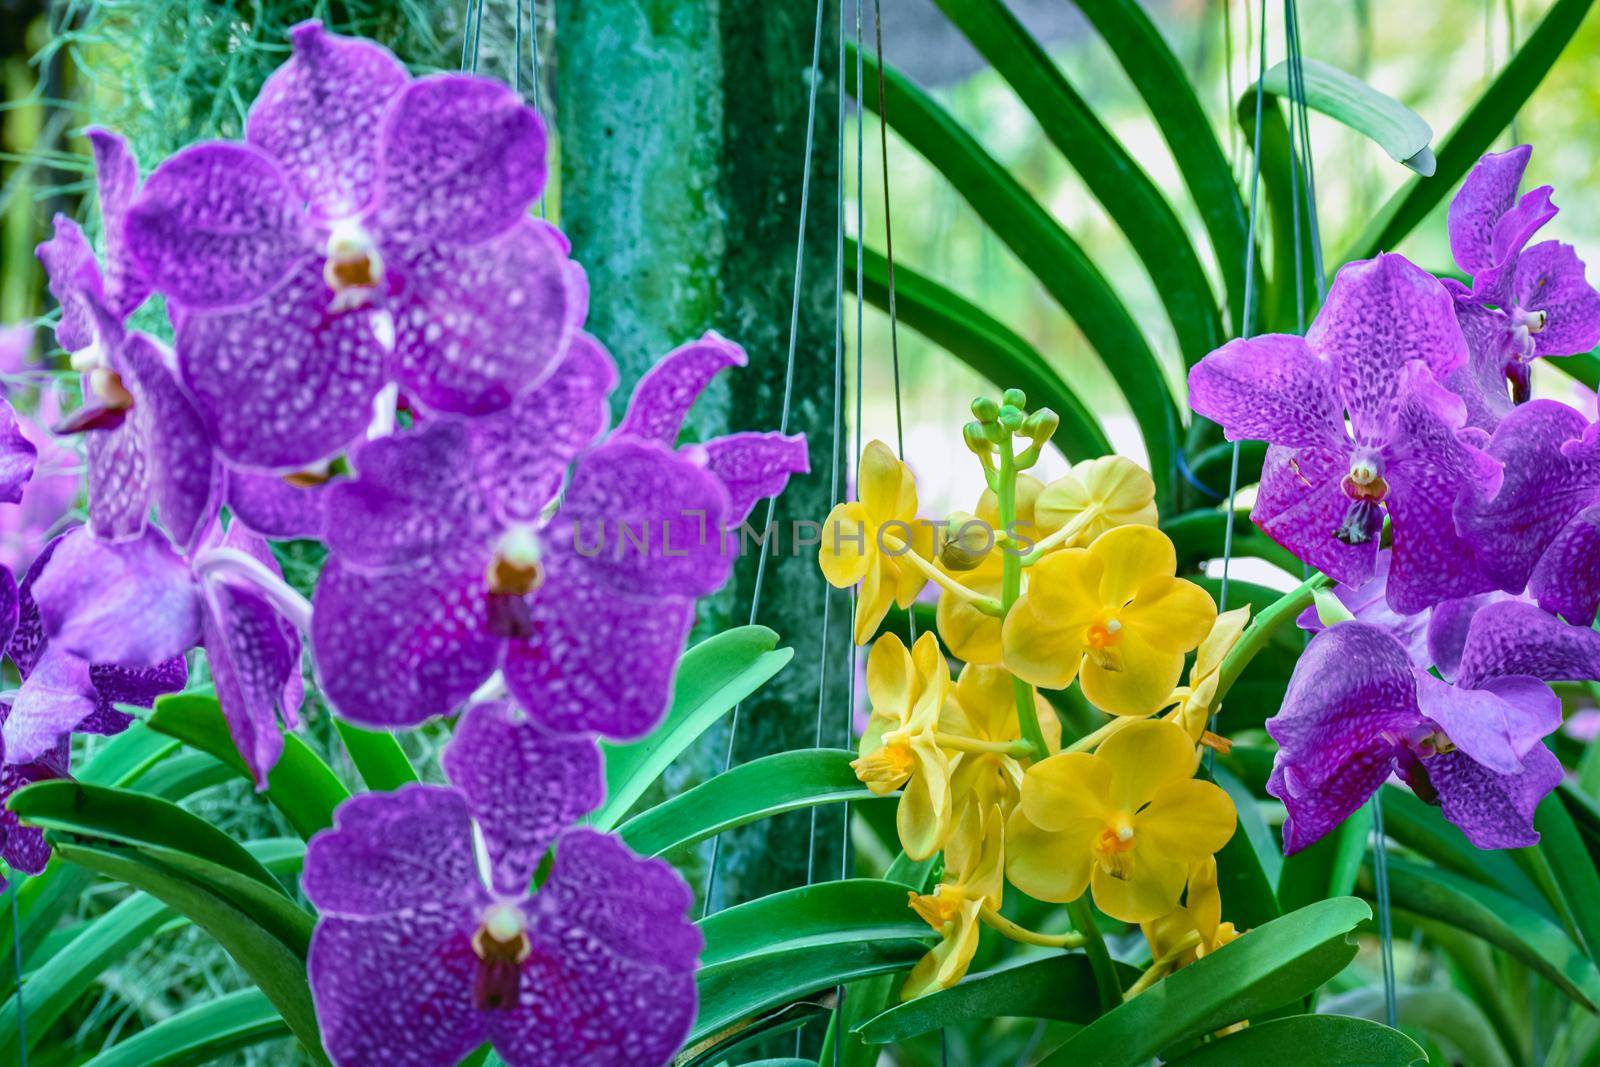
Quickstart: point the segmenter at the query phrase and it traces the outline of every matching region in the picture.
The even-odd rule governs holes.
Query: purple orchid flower
[[[12,762],[0,738],[0,858],[13,870],[27,874],[43,873],[52,851],[41,829],[23,825],[5,803],[13,793],[35,782],[69,778],[69,741],[64,735],[51,749],[32,760]],[[0,694],[0,729],[11,717],[14,694]]]
[[[113,540],[136,538],[143,532],[153,499],[162,522],[179,543],[192,548],[219,506],[223,474],[202,421],[173,374],[171,354],[154,338],[125,329],[126,318],[149,294],[138,272],[128,260],[122,239],[127,205],[138,190],[137,164],[122,138],[106,130],[91,130],[105,228],[106,266],[104,277],[82,229],[65,215],[56,217],[54,236],[36,249],[63,312],[56,331],[57,342],[71,353],[74,367],[82,373],[84,405],[57,427],[57,432],[84,434],[88,463],[90,529],[98,536]]]
[[[1315,842],[1358,809],[1395,772],[1423,799],[1438,806],[1480,848],[1519,848],[1539,841],[1531,819],[1539,801],[1559,783],[1563,769],[1541,740],[1562,724],[1560,702],[1544,681],[1600,679],[1600,633],[1566,624],[1525,601],[1501,600],[1480,607],[1470,615],[1453,682],[1442,681],[1414,662],[1403,643],[1380,625],[1357,621],[1338,623],[1314,637],[1296,667],[1280,711],[1265,724],[1279,748],[1267,792],[1285,802],[1284,848],[1288,855]]]
[[[0,623],[9,618],[14,625],[6,626],[6,653],[16,665],[22,684],[14,695],[2,736],[11,758],[28,763],[44,757],[64,738],[73,733],[112,735],[126,729],[133,717],[117,709],[117,704],[151,707],[159,695],[183,690],[187,680],[187,666],[181,653],[161,658],[144,665],[129,667],[85,657],[47,638],[34,591],[50,561],[67,539],[65,535],[50,542],[29,567],[11,600],[16,606],[10,614],[0,614]]]
[[[38,450],[25,434],[18,416],[7,399],[0,395],[0,502],[14,504],[21,503],[25,489],[34,473]],[[21,365],[32,343],[33,328],[22,325],[0,328],[0,365],[8,369]]]
[[[1469,347],[1470,359],[1446,381],[1467,403],[1470,424],[1489,431],[1516,404],[1529,399],[1530,363],[1534,358],[1587,352],[1600,342],[1600,293],[1587,283],[1584,265],[1571,246],[1553,240],[1527,246],[1534,234],[1557,214],[1548,185],[1517,196],[1532,148],[1524,144],[1503,153],[1486,153],[1469,174],[1447,212],[1449,240],[1456,264],[1473,278],[1470,288],[1447,279]]]
[[[1467,357],[1450,299],[1437,280],[1396,254],[1386,254],[1342,267],[1307,337],[1277,334],[1234,340],[1207,356],[1189,372],[1190,401],[1197,412],[1221,424],[1229,440],[1260,439],[1270,443],[1252,520],[1277,542],[1343,584],[1359,586],[1374,574],[1385,512],[1392,522],[1393,556],[1385,594],[1394,610],[1407,615],[1445,598],[1469,595],[1491,587],[1468,545],[1455,533],[1451,506],[1462,491],[1493,493],[1501,475],[1495,461],[1456,432],[1466,423],[1463,402],[1438,384]]]
[[[314,596],[313,647],[323,690],[339,715],[368,726],[402,728],[452,711],[499,669],[511,694],[549,729],[634,739],[654,727],[668,706],[675,669],[693,619],[694,600],[722,586],[733,564],[723,531],[744,518],[759,497],[779,493],[790,475],[809,469],[804,437],[745,432],[674,450],[673,444],[690,405],[718,369],[745,363],[741,349],[713,334],[672,352],[640,381],[620,427],[595,448],[588,447],[604,430],[616,370],[599,344],[581,334],[554,376],[497,416],[423,423],[422,429],[368,442],[351,455],[359,477],[327,486],[327,537],[331,555]],[[576,464],[558,510],[544,519],[575,456]]]
[[[147,278],[178,307],[177,352],[182,375],[217,446],[232,464],[289,471],[335,456],[367,426],[385,382],[397,382],[411,401],[430,411],[479,414],[501,410],[554,369],[586,311],[587,287],[560,233],[526,215],[546,181],[546,136],[540,120],[509,87],[482,77],[450,74],[411,79],[391,53],[368,41],[331,35],[313,20],[292,29],[293,57],[268,78],[249,113],[244,143],[210,142],[184,148],[151,173],[125,224],[128,247]]]
[[[1516,407],[1498,424],[1486,450],[1504,465],[1504,477],[1498,492],[1463,498],[1457,509],[1457,527],[1476,548],[1501,589],[1514,592],[1526,591],[1545,609],[1574,623],[1591,624],[1600,605],[1600,430],[1575,410],[1555,401],[1540,399]]]
[[[302,885],[320,915],[308,955],[310,982],[327,1052],[337,1067],[388,1067],[391,1063],[451,1065],[488,1040],[510,1067],[558,1064],[635,1067],[669,1063],[688,1033],[696,1011],[695,964],[704,941],[686,917],[693,894],[664,861],[637,857],[615,838],[569,824],[603,799],[603,767],[593,739],[546,735],[510,703],[473,706],[463,717],[442,761],[453,788],[411,784],[394,793],[360,795],[340,805],[334,828],[318,833],[308,845]],[[553,845],[554,861],[538,890],[528,893],[534,870]],[[483,834],[487,865],[475,856],[474,822]]]
[[[309,626],[309,604],[285,584],[266,543],[237,523],[221,536],[214,526],[191,561],[179,555],[160,533],[150,528],[136,540],[109,544],[78,530],[60,539],[33,584],[41,631],[50,645],[85,661],[138,670],[162,664],[198,645],[205,647],[216,696],[236,746],[260,789],[284,748],[278,720],[295,729],[304,689],[300,669],[300,631]],[[64,713],[45,725],[58,731],[72,728]]]

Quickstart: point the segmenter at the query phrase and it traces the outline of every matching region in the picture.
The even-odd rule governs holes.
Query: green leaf
[[[1074,0],[1076,6],[1094,26],[1148,107],[1200,213],[1229,296],[1234,335],[1243,333],[1243,297],[1248,225],[1246,211],[1234,175],[1184,67],[1137,0]]]
[[[1385,834],[1442,868],[1459,873],[1537,908],[1553,919],[1555,913],[1528,874],[1503,850],[1480,850],[1471,845],[1459,828],[1445,820],[1438,806],[1426,804],[1406,789],[1386,785],[1383,790]]]
[[[812,805],[870,799],[873,794],[858,780],[849,765],[855,754],[835,749],[804,749],[777,753],[735,767],[626,821],[616,832],[632,849],[644,855],[659,855],[758,820]]]
[[[1224,552],[1227,518],[1223,512],[1213,509],[1195,509],[1165,520],[1160,526],[1173,541],[1178,557],[1180,571],[1190,570],[1209,560],[1222,558]],[[1231,550],[1234,558],[1247,557],[1259,558],[1274,564],[1295,575],[1301,574],[1301,561],[1257,529],[1249,520],[1247,513],[1237,512],[1235,518]]]
[[[1171,509],[1179,423],[1176,406],[1159,361],[1111,285],[1076,241],[946,110],[899,72],[884,67],[882,73],[887,123],[946,179],[1070,315],[1116,381],[1140,427],[1157,490],[1157,505],[1163,511]],[[866,78],[878,79],[881,70],[873,57],[863,56]],[[877,92],[856,94],[868,108],[879,108]]]
[[[1287,332],[1302,332],[1302,324],[1309,322],[1316,300],[1311,227],[1302,220],[1296,224],[1296,212],[1304,213],[1304,188],[1296,179],[1294,152],[1287,123],[1277,100],[1263,98],[1260,114],[1261,129],[1257,137],[1257,101],[1253,92],[1239,99],[1236,117],[1247,145],[1259,148],[1259,169],[1261,192],[1271,230],[1273,275],[1265,294],[1263,322],[1266,329]]]
[[[363,782],[369,790],[377,792],[392,791],[419,780],[417,773],[393,733],[366,730],[335,717],[335,727],[344,746]]]
[[[1073,462],[1115,452],[1093,413],[1084,405],[1073,389],[1024,338],[961,296],[900,262],[895,267],[896,316],[900,325],[909,326],[963,362],[999,388],[1017,387],[1025,392],[1032,408],[1049,407],[1062,419],[1051,441]],[[888,309],[887,261],[882,253],[868,247],[861,266],[864,297],[876,307]],[[853,288],[855,284],[855,260],[859,246],[852,238],[847,241],[846,281]]]
[[[861,879],[806,886],[735,906],[701,921],[707,945],[697,977],[701,1008],[689,1043],[694,1044],[730,1028],[759,1027],[763,1019],[788,1004],[855,979],[908,968],[925,953],[933,932],[909,908],[904,884]]]
[[[1550,901],[1559,913],[1568,914],[1591,961],[1600,953],[1600,878],[1573,819],[1567,812],[1559,796],[1545,796],[1536,811],[1534,825],[1542,838],[1537,848],[1548,865],[1559,899]]]
[[[1550,980],[1576,1002],[1592,1011],[1600,1001],[1600,973],[1557,923],[1516,898],[1452,872],[1418,864],[1393,855],[1389,860],[1391,902],[1395,908],[1438,920],[1475,935],[1504,950]],[[1362,880],[1363,892],[1371,892],[1370,876],[1364,872]]]
[[[77,780],[93,785],[121,785],[136,779],[160,762],[178,747],[177,742],[152,730],[142,722],[135,721],[123,732],[110,739],[87,765],[74,771]]]
[[[1297,1000],[1342,970],[1357,953],[1350,934],[1372,915],[1368,906],[1357,898],[1345,897],[1321,902],[1269,922],[1164,979],[1087,1026],[1041,1063],[1058,1067],[1083,1064],[1144,1062],[1180,1041],[1214,1031]]]
[[[1257,1024],[1202,1046],[1172,1062],[1173,1067],[1235,1067],[1242,1064],[1293,1064],[1299,1067],[1373,1067],[1380,1064],[1401,1067],[1427,1060],[1423,1049],[1404,1034],[1374,1021],[1337,1015],[1294,1015]]]
[[[219,1060],[223,1055],[291,1034],[290,1029],[269,998],[257,989],[245,989],[194,1005],[124,1039],[86,1062],[82,1067],[193,1067]]]
[[[1048,1019],[1087,1025],[1097,1014],[1097,988],[1088,958],[1082,952],[1056,953],[1040,958],[1015,960],[995,970],[969,975],[952,987],[894,1006],[855,1028],[872,1045],[901,1041],[948,1025],[1006,1017]],[[1125,987],[1138,979],[1139,971],[1121,964]]]
[[[1595,0],[1556,0],[1517,51],[1442,142],[1437,151],[1437,168],[1432,178],[1413,177],[1382,206],[1343,259],[1350,260],[1370,258],[1382,250],[1393,249],[1428,215],[1492,144],[1524,105],[1571,41]]]
[[[1425,177],[1433,175],[1436,161],[1429,147],[1433,132],[1430,125],[1417,113],[1353,75],[1316,59],[1304,58],[1302,68],[1306,107],[1332,118],[1377,143],[1392,159]],[[1292,99],[1289,65],[1286,60],[1268,70],[1262,83],[1267,94]],[[1253,105],[1254,86],[1245,91]]]
[[[1507,1055],[1494,1028],[1476,1002],[1456,989],[1444,987],[1420,987],[1400,986],[1396,992],[1397,1017],[1407,1029],[1421,1033],[1444,1049],[1455,1063],[1471,1063],[1485,1067],[1513,1067],[1514,1059]],[[1386,1010],[1382,988],[1367,986],[1327,998],[1319,1007],[1333,1016],[1353,1016],[1376,1023],[1384,1017]]]
[[[123,845],[92,846],[61,841],[55,847],[60,858],[147,892],[187,917],[214,938],[271,1001],[317,1063],[327,1063],[320,1051],[320,1039],[305,970],[305,959],[227,897],[159,861]],[[305,915],[305,940],[309,940],[312,918]]]
[[[1070,83],[1055,62],[1000,0],[936,0],[938,6],[1014,91],[1129,242],[1156,290],[1175,332],[1186,365],[1191,366],[1226,339],[1215,296],[1183,224],[1159,189]]]
[[[265,796],[284,816],[303,839],[332,825],[333,812],[350,794],[329,767],[293,733],[287,733],[282,757],[269,775]],[[248,781],[251,774],[236,749],[215,698],[203,693],[184,693],[158,699],[148,726],[218,759]]]
[[[595,829],[609,830],[632,808],[642,794],[682,752],[734,706],[762,686],[793,658],[793,648],[776,649],[778,634],[763,626],[745,626],[719,633],[686,651],[678,667],[672,706],[663,722],[644,739],[625,745],[602,744],[606,764],[607,800],[591,819]]]
[[[1215,781],[1228,793],[1236,807],[1237,823],[1234,835],[1217,855],[1219,887],[1228,917],[1240,929],[1254,928],[1278,917],[1282,912],[1274,889],[1282,862],[1280,847],[1260,814],[1252,794],[1232,772],[1218,763],[1213,769]]]
[[[1277,896],[1282,907],[1288,912],[1328,897],[1349,895],[1354,891],[1372,828],[1371,805],[1364,805],[1337,828],[1312,845],[1284,859],[1278,881]],[[1388,811],[1386,794],[1385,799],[1386,817]]]

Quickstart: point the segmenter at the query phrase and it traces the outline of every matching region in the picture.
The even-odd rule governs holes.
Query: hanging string
[[[460,68],[476,74],[478,68],[483,16],[483,0],[467,0],[466,13],[463,26],[463,51]]]
[[[531,61],[532,91],[532,106],[541,119],[545,119],[541,98],[540,47],[538,0],[530,0],[528,21],[530,36],[529,56]],[[514,45],[516,77],[516,88],[520,99],[522,93],[521,61],[522,53],[521,35],[522,29],[522,0],[517,0],[516,25]],[[547,219],[546,199],[547,181],[545,187],[541,188],[538,203],[538,214],[541,219]]]
[[[819,82],[824,0],[817,0],[803,159],[796,256],[786,366],[779,427],[780,434],[787,434],[791,408],[797,347],[806,235],[809,207],[817,96]],[[756,625],[769,553],[763,545],[759,550],[748,625]],[[713,840],[706,890],[703,902],[702,917],[710,913],[715,889],[721,838],[720,833]],[[721,769],[724,774],[732,765],[743,701],[736,704],[731,715],[728,744]],[[762,537],[770,535],[774,521],[777,497],[769,497],[766,510]]]
[[[18,902],[17,898],[22,884],[22,876],[12,871],[13,879],[9,888],[11,924],[13,928],[13,963],[16,980],[15,999],[17,1003],[18,1067],[27,1067],[28,1045],[26,1034],[26,1008],[24,1000],[24,964]]]

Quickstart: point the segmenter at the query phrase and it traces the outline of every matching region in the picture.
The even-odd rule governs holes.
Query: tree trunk
[[[777,428],[780,422],[793,293],[816,8],[812,0],[576,0],[556,5],[557,92],[562,162],[562,224],[592,283],[589,328],[617,357],[625,390],[666,351],[712,328],[745,346],[750,365],[724,374],[697,406],[688,433],[700,439],[736,430]],[[833,440],[838,83],[837,0],[825,0],[790,429],[808,435],[813,473],[793,480],[777,506],[758,618],[797,650],[793,662],[742,708],[735,761],[815,743],[824,587],[812,548],[795,547],[794,522],[820,522],[828,511]],[[797,813],[725,835],[718,863],[716,906],[804,883],[809,813]],[[700,635],[748,622],[758,560],[751,545],[727,589],[704,605]],[[678,791],[719,771],[727,746],[727,724],[674,769],[666,788]],[[845,727],[845,670],[830,669],[823,741],[840,745]],[[848,601],[836,598],[831,627],[833,664],[846,662]],[[819,820],[819,854],[837,863],[839,814]],[[750,518],[754,527],[766,518],[764,502]]]

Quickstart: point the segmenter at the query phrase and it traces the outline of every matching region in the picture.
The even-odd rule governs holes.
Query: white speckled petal
[[[139,176],[137,160],[125,139],[114,131],[92,126],[86,132],[94,158],[101,213],[104,260],[104,288],[106,303],[116,315],[126,317],[148,297],[150,288],[129,256],[123,232],[123,225],[128,209],[139,192]]]

